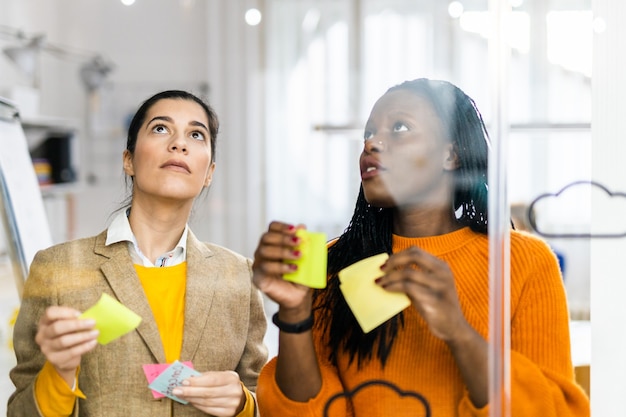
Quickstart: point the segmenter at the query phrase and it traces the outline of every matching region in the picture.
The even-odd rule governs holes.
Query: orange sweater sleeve
[[[79,388],[77,382],[74,390],[71,389],[50,363],[46,361],[35,382],[35,397],[40,411],[44,417],[66,417],[72,414],[77,398],[86,398]]]
[[[519,296],[517,306],[511,318],[511,342],[510,363],[511,385],[511,416],[590,417],[590,402],[582,387],[575,383],[574,369],[572,364],[569,328],[569,314],[567,306],[566,294],[556,258],[545,243],[532,237],[524,240],[524,249],[516,250],[517,241],[512,240],[512,251],[516,256],[511,258],[512,276],[523,269],[527,276]],[[459,417],[486,417],[485,410],[476,410],[466,396],[461,403],[459,409]],[[512,288],[512,298],[516,298]]]
[[[324,409],[329,398],[333,395],[344,391],[343,386],[333,367],[320,365],[320,370],[322,378],[322,386],[318,394],[307,402],[296,402],[286,397],[275,382],[276,364],[276,357],[267,363],[260,373],[257,388],[257,399],[261,415],[277,416],[319,417],[324,416]],[[348,409],[336,406],[331,408],[331,413],[327,414],[328,417],[350,417],[353,415]]]
[[[575,376],[571,358],[571,349],[569,327],[569,314],[565,289],[556,257],[544,242],[528,243],[529,251],[515,251],[518,258],[529,257],[524,262],[535,267],[530,272],[524,288],[515,314],[511,319],[511,377],[512,415],[538,415],[560,417],[587,417],[591,414],[589,400],[583,389],[575,381]],[[515,263],[522,260],[511,259],[511,267],[516,268]]]

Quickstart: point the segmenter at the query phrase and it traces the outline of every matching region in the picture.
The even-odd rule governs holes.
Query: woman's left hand
[[[220,417],[231,417],[240,413],[244,409],[246,396],[237,373],[233,371],[214,371],[202,373],[200,376],[191,377],[183,381],[183,385],[176,388],[172,391],[174,395],[189,402],[191,405],[208,414]]]
[[[376,280],[377,284],[389,291],[406,293],[411,300],[413,305],[422,316],[435,336],[446,342],[452,342],[463,335],[463,333],[469,326],[461,310],[455,285],[454,277],[447,263],[436,257],[416,247],[412,247],[391,255],[382,269],[386,275]]]

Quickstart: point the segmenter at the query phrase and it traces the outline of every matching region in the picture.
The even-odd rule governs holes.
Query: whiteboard
[[[25,134],[21,124],[17,107],[9,101],[0,96],[0,212],[8,237],[8,249],[18,270],[14,271],[18,293],[21,299],[23,284],[28,274],[30,265],[37,251],[52,245],[52,239],[40,189],[35,171],[31,159]]]

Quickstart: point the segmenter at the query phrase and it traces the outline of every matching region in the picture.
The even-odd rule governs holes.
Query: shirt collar
[[[119,212],[114,218],[107,230],[106,246],[123,241],[127,241],[132,243],[135,252],[143,257],[143,256],[137,244],[136,239],[133,233],[128,220],[128,215],[131,209],[127,209]],[[186,258],[186,246],[188,234],[188,225],[186,224],[181,237],[174,249],[167,253],[177,252],[179,253],[177,257]],[[166,254],[161,255],[164,256],[168,254]]]

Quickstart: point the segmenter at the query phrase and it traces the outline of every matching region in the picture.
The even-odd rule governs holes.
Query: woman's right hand
[[[95,328],[95,321],[90,319],[79,319],[80,312],[72,308],[60,306],[51,306],[46,309],[39,322],[38,329],[35,339],[45,357],[65,380],[69,387],[73,386],[76,370],[80,363],[82,355],[94,349],[97,344],[97,337],[99,333]]]
[[[287,260],[295,260],[301,258],[297,248],[300,239],[296,236],[296,231],[304,227],[274,221],[269,226],[268,230],[261,237],[254,255],[253,270],[253,282],[259,289],[280,306],[281,310],[307,310],[310,315],[311,301],[311,288],[284,280],[283,275],[297,270],[296,265],[283,262]]]
[[[254,255],[253,270],[253,283],[272,300],[279,304],[278,319],[284,323],[298,323],[310,317],[312,313],[312,289],[308,287],[285,280],[282,275],[297,270],[294,266],[286,261],[299,259],[301,255],[298,251],[299,240],[295,232],[304,226],[295,226],[279,222],[272,222],[266,232],[262,236]],[[277,355],[275,380],[279,388],[286,397],[294,401],[304,402],[315,397],[321,388],[322,381],[311,330],[300,333],[279,332],[279,354]]]

